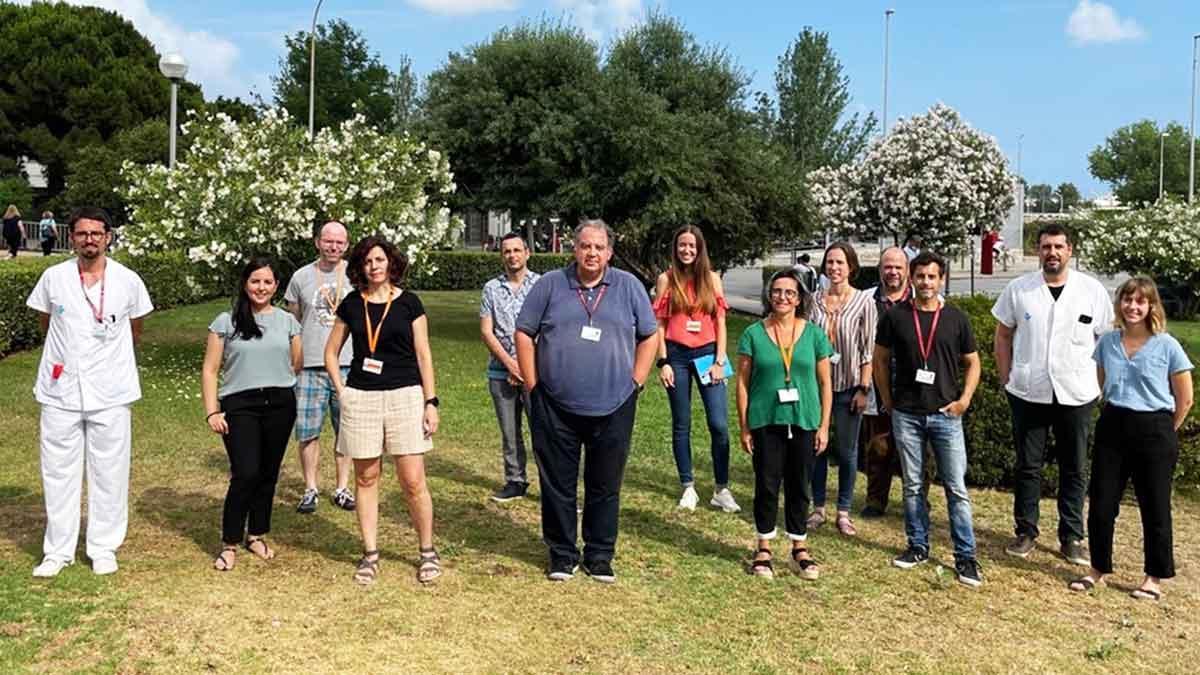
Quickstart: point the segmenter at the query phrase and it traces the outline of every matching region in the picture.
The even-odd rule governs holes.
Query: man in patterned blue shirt
[[[486,283],[483,289],[480,310],[480,327],[482,338],[491,355],[487,371],[490,392],[500,426],[502,437],[505,484],[491,496],[494,501],[504,502],[524,497],[528,484],[526,473],[526,451],[521,426],[522,412],[528,420],[528,397],[521,386],[523,382],[517,361],[514,337],[516,319],[529,291],[541,275],[527,269],[530,252],[523,238],[515,231],[501,238],[500,249],[504,272]]]

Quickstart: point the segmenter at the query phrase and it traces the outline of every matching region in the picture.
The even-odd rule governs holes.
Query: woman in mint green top
[[[278,280],[269,260],[258,258],[245,265],[232,311],[221,313],[210,325],[200,383],[210,430],[220,435],[230,461],[230,480],[223,511],[222,532],[223,548],[212,564],[219,571],[233,570],[238,543],[264,561],[275,556],[263,537],[270,531],[272,505],[280,468],[297,413],[294,388],[301,361],[300,326],[292,314],[272,305]]]
[[[806,519],[811,499],[811,477],[817,457],[827,446],[832,402],[831,372],[828,357],[834,352],[823,330],[803,319],[811,293],[794,270],[786,269],[773,276],[767,289],[771,310],[768,317],[744,330],[738,344],[737,402],[743,450],[751,455],[755,473],[754,511],[757,534],[757,551],[750,569],[758,576],[773,577],[771,542],[776,536],[776,518],[781,481],[785,491],[785,530],[792,543],[791,566],[802,578],[817,579],[819,568],[808,552]]]

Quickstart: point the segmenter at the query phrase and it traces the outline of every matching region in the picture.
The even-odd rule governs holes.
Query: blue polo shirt
[[[1107,402],[1125,409],[1145,412],[1160,411],[1175,412],[1175,402],[1170,386],[1170,377],[1175,374],[1192,369],[1193,365],[1177,340],[1167,333],[1158,333],[1150,337],[1131,359],[1127,357],[1121,339],[1121,331],[1110,331],[1101,337],[1095,348],[1093,359],[1105,370],[1103,397]]]
[[[537,340],[536,361],[539,389],[567,411],[582,416],[601,416],[611,414],[625,402],[637,387],[632,376],[637,343],[656,334],[657,324],[647,292],[640,282],[630,273],[609,267],[598,284],[591,289],[582,289],[576,273],[576,263],[547,273],[530,289],[517,319],[516,329]],[[594,305],[599,302],[592,314],[590,324],[601,331],[598,341],[586,340],[581,333],[590,322],[584,304]]]

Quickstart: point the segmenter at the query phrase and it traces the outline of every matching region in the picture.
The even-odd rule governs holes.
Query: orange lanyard
[[[776,323],[774,329],[777,344],[783,361],[785,372],[785,383],[790,384],[790,371],[796,335],[796,330],[795,323],[793,323],[789,342],[787,347],[785,348],[778,329],[778,323]]]
[[[389,290],[389,297],[379,323],[378,328],[373,330],[372,325],[367,298],[363,296],[365,320],[369,353],[372,358],[376,350],[377,344],[385,321],[393,301],[390,288]]]

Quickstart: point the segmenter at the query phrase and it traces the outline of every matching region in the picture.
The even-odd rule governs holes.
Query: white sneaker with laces
[[[727,513],[738,513],[742,508],[737,504],[728,488],[722,488],[721,490],[714,492],[712,499],[710,501],[711,506],[718,508]]]
[[[694,487],[689,485],[685,488],[681,497],[678,503],[678,508],[694,511],[699,501],[698,495]]]
[[[112,574],[118,571],[118,565],[115,557],[105,557],[92,560],[92,566],[93,572],[97,575],[107,575]]]
[[[36,578],[52,578],[57,576],[63,569],[72,563],[69,561],[63,561],[58,559],[46,558],[33,569],[32,576]]]

